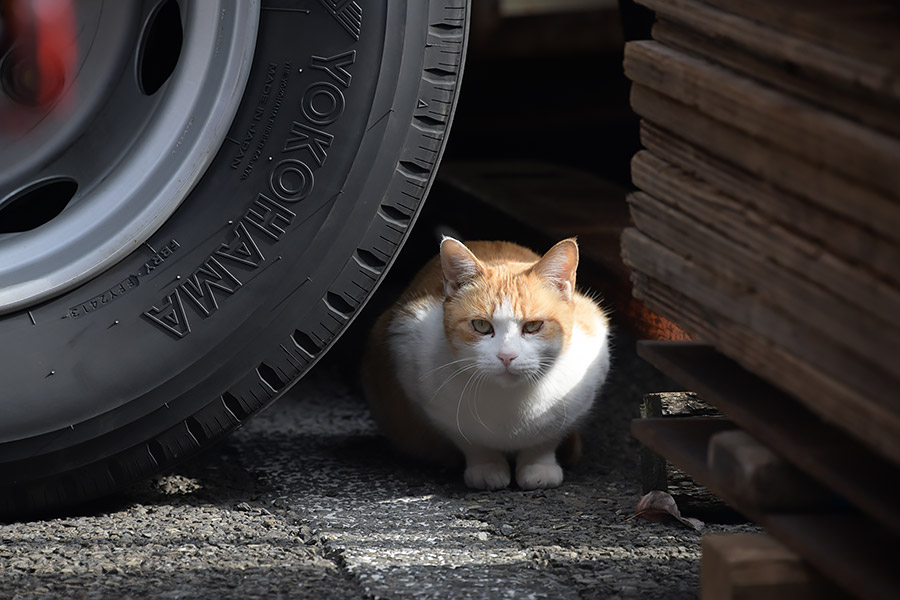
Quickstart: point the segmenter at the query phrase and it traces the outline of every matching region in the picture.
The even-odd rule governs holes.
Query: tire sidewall
[[[234,123],[212,165],[172,218],[126,259],[94,280],[56,299],[0,320],[0,336],[24,341],[5,352],[6,406],[24,426],[2,432],[0,451],[6,480],[33,479],[71,471],[122,451],[181,422],[230,390],[232,398],[257,398],[248,414],[274,399],[280,391],[259,377],[258,367],[275,348],[290,343],[292,333],[314,322],[306,336],[321,350],[340,333],[371,292],[392,255],[379,256],[377,239],[385,234],[371,230],[407,142],[406,134],[418,105],[416,96],[427,37],[428,3],[360,2],[364,20],[358,37],[322,3],[312,6],[306,25],[302,37],[284,14],[263,14],[250,78]],[[294,347],[278,370],[287,384],[315,362],[317,352]],[[334,284],[354,262],[372,273],[371,284],[354,296],[352,282],[333,292]],[[407,223],[393,222],[397,247],[416,214],[413,205]],[[377,264],[356,258],[362,244]],[[327,301],[337,295],[345,304]]]

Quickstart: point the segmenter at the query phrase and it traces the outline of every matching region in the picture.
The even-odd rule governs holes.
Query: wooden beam
[[[858,219],[835,211],[823,202],[824,194],[816,201],[791,192],[783,184],[791,185],[792,179],[784,178],[775,185],[756,172],[752,158],[739,158],[733,150],[731,154],[723,147],[741,147],[747,151],[747,157],[771,155],[770,165],[785,159],[789,169],[795,166],[790,159],[761,147],[754,147],[754,141],[748,138],[724,136],[721,144],[716,143],[708,150],[654,123],[643,121],[641,125],[641,142],[652,154],[713,187],[744,205],[742,210],[760,214],[780,229],[785,229],[828,249],[836,257],[835,262],[824,257],[817,263],[808,260],[803,268],[820,278],[831,276],[848,277],[843,295],[857,293],[878,311],[885,312],[898,305],[896,295],[900,280],[900,247],[894,232],[890,238],[876,234],[872,229],[861,224]],[[840,192],[852,195],[854,202],[834,198],[849,212],[852,206],[863,207],[857,214],[869,214],[866,189],[854,191],[845,187]],[[718,125],[714,122],[698,120],[695,124],[708,135],[701,143],[711,140]],[[730,158],[740,162],[733,164],[723,159]]]
[[[840,221],[832,215],[807,204],[789,214],[803,222],[787,222],[779,212],[791,200],[784,195],[760,189],[745,177],[732,183],[749,186],[738,192],[719,179],[720,185],[715,185],[687,171],[650,151],[641,151],[631,160],[634,183],[649,195],[665,202],[671,210],[676,210],[686,218],[702,223],[717,235],[725,236],[771,264],[766,268],[779,270],[781,277],[792,277],[789,287],[794,288],[807,282],[827,291],[826,303],[840,302],[850,310],[863,313],[863,318],[888,319],[887,325],[900,331],[893,318],[900,301],[900,284],[891,285],[865,265],[870,255],[860,252],[851,259],[842,257],[856,250],[855,246],[848,249],[841,246],[842,240],[810,238],[807,231],[811,223],[826,220]],[[847,234],[871,238],[872,233],[857,229]],[[671,145],[665,153],[668,157],[681,149],[682,145]],[[892,253],[900,257],[900,246],[895,246]]]
[[[854,182],[830,170],[819,167],[804,158],[737,129],[734,125],[716,120],[690,107],[640,84],[634,84],[631,91],[631,105],[637,114],[701,148],[721,161],[737,166],[771,186],[786,190],[809,202],[874,232],[896,244],[897,233],[900,229],[900,209],[892,193],[885,193]]]
[[[756,510],[721,488],[706,466],[706,456],[709,438],[722,429],[719,422],[705,432],[703,425],[687,424],[681,419],[637,419],[632,422],[632,433],[641,441],[685,471],[728,503],[762,526],[780,541],[807,561],[821,573],[827,573],[829,578],[858,597],[884,600],[893,599],[900,586],[900,572],[895,566],[900,563],[900,547],[895,536],[886,534],[884,528],[863,516],[853,513],[830,512],[820,513],[772,513]]]
[[[833,501],[833,494],[741,429],[717,433],[710,438],[707,457],[708,467],[720,485],[760,511],[781,511],[820,510],[829,507]]]
[[[702,540],[702,556],[700,570],[700,600],[826,600],[850,597],[812,568],[800,557],[768,534],[739,533],[724,535],[705,535]]]
[[[896,306],[880,312],[871,310],[864,295],[851,287],[832,262],[819,271],[819,279],[814,279],[804,265],[819,262],[827,249],[817,248],[799,237],[767,220],[753,218],[753,213],[724,195],[646,152],[641,152],[633,159],[634,182],[648,193],[639,192],[629,196],[633,220],[640,231],[676,254],[690,259],[699,268],[706,269],[743,290],[750,290],[742,296],[743,303],[731,310],[749,310],[758,303],[764,302],[830,339],[831,345],[849,349],[873,365],[878,365],[887,373],[895,372],[900,351],[900,329],[896,324]],[[853,298],[840,297],[855,293]],[[766,290],[764,295],[753,290]]]
[[[633,82],[650,88],[742,131],[803,158],[816,167],[841,173],[857,182],[891,194],[900,188],[900,170],[896,169],[897,158],[900,154],[900,141],[774,89],[748,79],[720,66],[652,41],[639,41],[626,44],[624,65],[626,74]]]
[[[854,402],[840,401],[838,393],[826,398],[810,398],[811,408],[831,421],[844,423],[863,438],[871,435],[874,429],[883,429],[879,437],[900,455],[900,396],[891,392],[899,386],[896,379],[836,342],[829,332],[812,326],[785,312],[782,307],[768,301],[766,284],[756,287],[731,277],[728,272],[719,272],[705,267],[695,254],[709,251],[697,246],[684,255],[675,252],[637,229],[627,229],[622,236],[623,255],[628,265],[667,286],[678,290],[699,305],[701,318],[710,311],[740,325],[763,344],[780,348],[807,364],[816,373],[815,377],[834,380],[842,387],[853,391]],[[665,312],[660,313],[692,331],[682,319],[687,309],[683,308],[675,315]],[[797,377],[797,373],[783,364],[779,366],[783,372],[781,378]],[[635,287],[635,295],[644,300],[639,288]],[[693,242],[697,238],[690,236],[684,241]]]
[[[858,94],[864,93],[874,98],[885,97],[900,101],[900,84],[894,75],[894,66],[886,63],[856,56],[800,37],[795,29],[784,30],[744,17],[733,11],[720,9],[698,0],[640,0],[640,3],[655,11],[658,18],[674,22],[738,49],[745,55],[752,55],[779,65],[781,71],[800,74],[829,84],[832,89],[850,90]]]
[[[786,69],[783,63],[766,59],[748,52],[727,39],[720,39],[680,24],[667,21],[659,21],[653,25],[652,36],[654,40],[683,51],[694,54],[765,83],[817,105],[824,106],[852,120],[858,121],[875,129],[885,131],[895,136],[900,136],[900,119],[897,101],[870,93],[865,93],[856,86],[839,86],[814,73],[799,71],[795,68]]]
[[[704,0],[706,3],[749,19],[761,22],[774,29],[789,32],[797,37],[871,62],[900,68],[900,38],[896,35],[900,27],[900,6],[893,0],[792,0],[788,2],[781,0]]]
[[[704,521],[731,522],[736,520],[737,515],[707,490],[695,482],[685,473],[643,445],[640,450],[640,462],[642,493],[646,494],[653,490],[667,491],[674,497],[683,514],[700,517]],[[640,410],[640,418],[671,418],[705,416],[722,417],[722,413],[692,392],[662,392],[643,395]]]
[[[821,343],[827,354],[834,349],[791,320],[767,310],[764,305],[756,309],[760,316],[746,311],[741,320],[735,320],[725,304],[739,305],[740,300],[734,297],[727,299],[712,285],[692,286],[697,295],[687,297],[679,287],[673,287],[672,278],[681,271],[693,277],[697,274],[688,264],[676,257],[659,258],[659,253],[644,253],[637,271],[633,274],[634,294],[652,309],[680,324],[698,339],[715,346],[750,370],[792,394],[816,415],[854,435],[881,454],[900,464],[900,412],[895,405],[898,400],[895,387],[888,387],[871,395],[843,381],[831,370],[818,368],[796,355],[794,347],[807,348]],[[623,236],[623,248],[630,263],[632,240],[653,244],[634,230],[627,230]],[[665,282],[656,279],[648,260],[666,262],[670,276]],[[760,336],[757,321],[765,322],[776,337]],[[707,298],[697,299],[707,291],[715,298],[710,302]],[[652,271],[647,275],[640,271],[645,268]]]
[[[900,536],[900,514],[896,509],[896,498],[900,497],[900,467],[875,454],[861,441],[853,438],[836,427],[823,422],[794,398],[741,367],[737,363],[706,345],[689,343],[639,342],[638,354],[657,368],[685,386],[695,390],[743,429],[810,475]],[[676,295],[672,301],[679,304],[687,301]]]

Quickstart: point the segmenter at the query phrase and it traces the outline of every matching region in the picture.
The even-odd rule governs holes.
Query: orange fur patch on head
[[[484,259],[480,262],[481,272],[447,298],[444,305],[444,320],[446,337],[454,347],[474,344],[483,336],[470,325],[473,319],[491,320],[500,306],[504,304],[510,307],[516,318],[523,323],[530,321],[541,321],[545,324],[535,335],[547,339],[557,336],[561,338],[562,348],[566,347],[571,336],[574,318],[574,303],[561,292],[559,284],[540,270],[533,268],[540,263],[535,255],[535,260],[531,261],[500,259]]]

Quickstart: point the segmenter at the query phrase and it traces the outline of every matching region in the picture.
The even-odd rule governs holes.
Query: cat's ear
[[[454,294],[464,285],[479,275],[483,273],[484,269],[483,265],[466,246],[454,238],[444,237],[441,242],[440,255],[443,278],[444,292],[447,297]]]
[[[529,271],[543,278],[553,284],[560,292],[566,301],[571,301],[574,293],[577,267],[579,259],[578,245],[573,237],[556,243]]]

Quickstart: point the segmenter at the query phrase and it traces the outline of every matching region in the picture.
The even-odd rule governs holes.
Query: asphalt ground
[[[643,393],[677,388],[635,356],[633,344],[620,334],[615,345],[613,372],[589,420],[584,424],[585,456],[559,489],[525,492],[513,488],[495,493],[466,490],[460,473],[415,464],[395,455],[378,435],[363,403],[345,353],[335,352],[281,400],[203,456],[173,472],[60,518],[0,525],[0,598],[216,598],[304,598],[327,599],[378,598],[549,598],[695,598],[698,593],[701,534],[753,530],[753,526],[707,524],[700,533],[673,522],[627,521],[640,495],[637,443],[627,431]]]

